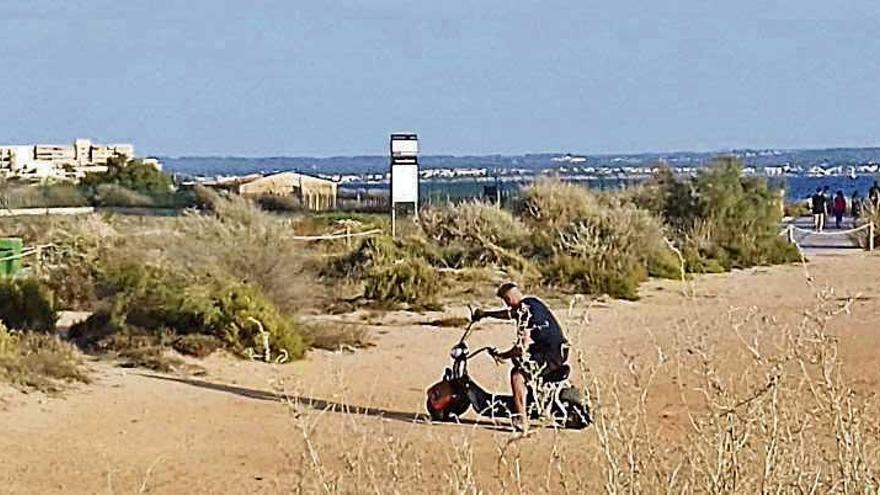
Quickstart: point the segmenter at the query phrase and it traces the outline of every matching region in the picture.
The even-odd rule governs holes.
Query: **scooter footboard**
[[[468,396],[475,411],[481,416],[495,418],[509,418],[512,413],[514,405],[512,396],[508,395],[498,395],[489,393],[473,385],[468,391]]]

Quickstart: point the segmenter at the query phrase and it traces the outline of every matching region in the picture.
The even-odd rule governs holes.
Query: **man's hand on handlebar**
[[[504,353],[500,352],[497,348],[489,348],[488,350],[488,354],[493,358],[497,365],[503,362],[505,358],[504,357]]]
[[[472,311],[471,318],[471,322],[477,322],[484,318],[485,317],[485,313],[481,308],[477,308]]]

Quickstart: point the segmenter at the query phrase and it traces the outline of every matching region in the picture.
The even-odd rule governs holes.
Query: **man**
[[[511,349],[503,352],[492,350],[491,355],[497,360],[512,360],[513,364],[510,380],[514,401],[513,421],[515,426],[523,430],[527,429],[528,421],[526,407],[527,385],[528,381],[547,382],[559,381],[567,378],[568,343],[558,322],[545,303],[533,296],[524,296],[515,283],[505,283],[497,289],[496,296],[503,300],[507,307],[499,310],[487,311],[476,309],[473,314],[474,322],[486,317],[513,320],[517,322],[517,341]]]
[[[815,193],[811,198],[811,209],[813,216],[814,226],[814,230],[821,232],[824,228],[824,224],[826,208],[826,199],[821,188],[817,188]]]

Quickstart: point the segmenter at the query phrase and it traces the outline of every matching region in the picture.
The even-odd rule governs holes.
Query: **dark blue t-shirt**
[[[524,331],[528,330],[532,343],[529,349],[530,354],[537,354],[557,356],[561,355],[563,344],[567,343],[559,323],[544,302],[535,297],[530,296],[522,299],[519,306],[512,311],[513,315],[517,321],[518,327]]]

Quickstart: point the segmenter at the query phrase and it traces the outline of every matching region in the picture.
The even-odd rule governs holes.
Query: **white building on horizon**
[[[96,144],[87,139],[76,139],[73,144],[0,145],[0,178],[18,178],[28,180],[69,180],[76,181],[82,178],[86,173],[106,171],[109,158],[118,156],[128,160],[135,158],[134,147],[130,144]],[[156,159],[148,159],[144,161],[161,170],[161,165]]]

